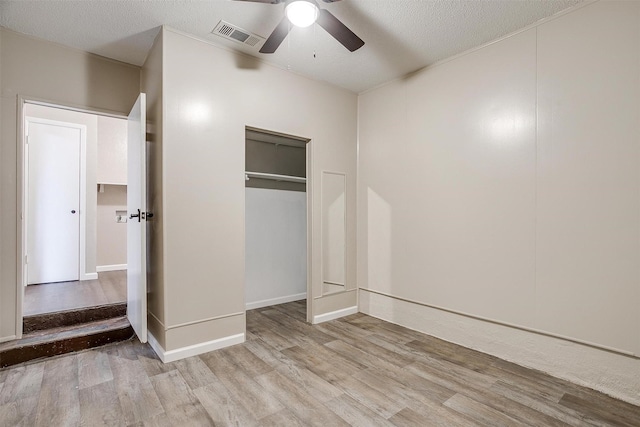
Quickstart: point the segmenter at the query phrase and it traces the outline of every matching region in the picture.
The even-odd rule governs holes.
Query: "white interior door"
[[[57,122],[28,119],[27,124],[27,144],[26,148],[27,166],[27,213],[26,217],[27,227],[27,260],[27,284],[33,284],[79,280],[80,238],[80,176],[82,129]]]
[[[141,92],[128,117],[128,145],[127,150],[128,156],[127,207],[129,217],[127,223],[127,316],[134,330],[141,342],[147,342],[147,297],[146,274],[146,99],[145,94]]]

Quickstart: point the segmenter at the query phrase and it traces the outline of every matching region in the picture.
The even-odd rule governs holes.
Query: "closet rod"
[[[250,172],[246,171],[245,174],[245,179],[248,180],[251,178],[267,179],[270,180],[291,182],[300,183],[306,183],[306,178],[302,177],[283,175],[266,173],[254,172]]]

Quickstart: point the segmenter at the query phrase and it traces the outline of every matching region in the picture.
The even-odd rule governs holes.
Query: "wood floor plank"
[[[338,386],[348,395],[358,402],[384,418],[387,419],[407,406],[390,399],[387,394],[387,390],[379,390],[372,387],[353,377],[350,377],[338,382]]]
[[[152,377],[156,375],[167,373],[177,369],[175,363],[163,363],[151,348],[150,346],[146,346],[137,342],[132,344],[132,348],[136,354],[148,376]]]
[[[0,406],[17,400],[28,398],[39,395],[44,373],[44,363],[38,363],[7,369],[4,385],[0,394]]]
[[[193,357],[174,362],[174,365],[180,373],[191,389],[196,389],[219,381],[218,380],[208,366],[198,357]]]
[[[372,342],[367,339],[367,335],[358,335],[351,332],[344,331],[340,328],[334,325],[341,322],[335,322],[334,321],[334,324],[328,323],[329,324],[320,325],[320,328],[326,332],[332,334],[340,340],[359,350],[368,354],[375,354],[376,357],[399,367],[403,367],[413,362],[413,358],[404,356],[404,355],[396,351],[389,350]]]
[[[446,401],[444,405],[466,416],[475,423],[488,427],[504,427],[523,426],[526,425],[493,409],[487,406],[477,402],[461,394],[457,394]]]
[[[204,386],[194,389],[194,393],[202,405],[214,422],[215,426],[228,426],[249,427],[258,426],[259,424],[255,417],[241,403],[234,399],[221,382],[217,381]]]
[[[576,427],[587,425],[605,427],[610,424],[599,420],[588,415],[563,406],[557,403],[540,396],[535,390],[530,390],[520,387],[515,387],[511,384],[507,383],[502,380],[498,380],[495,384],[491,386],[490,390],[511,400],[527,406],[537,411],[559,420],[569,425]]]
[[[264,316],[257,310],[252,310],[247,312],[246,318],[247,320],[247,329],[251,331],[251,333],[269,343],[276,349],[281,350],[295,346],[296,342],[276,332],[282,329],[278,323]]]
[[[559,403],[564,406],[569,408],[581,410],[595,419],[610,423],[614,425],[636,427],[640,424],[640,408],[629,405],[622,404],[614,399],[605,397],[598,401],[590,401],[568,393],[563,396]]]
[[[460,347],[442,340],[436,339],[432,337],[427,337],[419,340],[412,341],[406,344],[406,347],[415,349],[424,354],[428,355],[432,359],[446,360],[448,364],[458,365],[468,370],[481,372],[491,366],[494,359],[490,356],[480,352],[470,349],[455,347]]]
[[[283,313],[282,311],[273,309],[261,311],[261,314],[266,317],[271,319],[285,328],[288,332],[290,334],[303,343],[313,342],[323,344],[334,340],[335,338],[304,322],[296,319]]]
[[[228,348],[221,350],[221,354],[227,357],[236,365],[246,372],[251,377],[259,376],[274,369],[266,363],[244,346],[233,346]]]
[[[434,400],[430,394],[409,387],[399,381],[397,381],[389,376],[385,375],[379,370],[369,369],[357,373],[352,377],[358,380],[377,390],[385,390],[385,394],[388,398],[400,403],[405,407],[416,407],[438,405],[443,403],[456,393],[449,391],[443,396],[435,396]]]
[[[381,426],[400,425],[438,426],[518,425],[541,426],[640,426],[640,408],[543,373],[358,313],[314,326],[303,322],[306,309],[302,301],[247,311],[247,343],[166,364],[161,362],[149,345],[133,340],[87,352],[0,370],[0,426],[77,425],[179,426],[202,425],[271,426],[344,425]]]
[[[165,412],[143,366],[137,357],[131,344],[122,344],[117,347],[119,351],[109,354],[109,361],[113,374],[116,391],[125,420],[127,424],[132,424],[139,423],[152,418]]]
[[[0,425],[6,426],[27,427],[35,426],[36,424],[37,406],[39,398],[39,393],[34,396],[26,398],[11,401],[11,402],[0,406]]]
[[[192,425],[214,425],[213,421],[207,412],[181,375],[177,369],[163,374],[156,375],[150,378],[152,384],[164,409],[164,414],[155,417],[150,424],[179,426]]]
[[[86,426],[127,426],[113,381],[99,383],[90,387],[80,388],[79,393],[80,415],[81,425]]]
[[[359,427],[391,427],[394,425],[367,407],[361,404],[350,396],[345,394],[344,394],[325,403],[326,406],[352,426]]]
[[[490,407],[495,411],[499,411],[523,423],[533,420],[539,425],[552,426],[566,426],[567,424],[560,420],[500,395],[491,391],[490,387],[498,380],[472,371],[467,372],[465,368],[455,364],[442,364],[442,359],[434,366],[429,366],[425,364],[415,363],[407,367],[409,371],[439,384],[452,390],[457,390],[466,397],[472,399],[478,403]],[[469,379],[465,383],[465,378]]]
[[[113,380],[113,375],[109,362],[109,358],[108,353],[98,350],[92,350],[78,353],[79,379],[79,388],[82,389]]]
[[[298,418],[289,409],[284,409],[276,413],[266,417],[260,420],[260,427],[281,427],[285,426],[290,427],[305,427],[309,425],[302,421]]]
[[[317,399],[321,402],[325,402],[343,394],[341,390],[321,378],[306,368],[299,365],[279,352],[260,340],[260,341],[245,344],[247,349],[263,360],[280,373],[291,380],[299,384],[307,390]]]
[[[362,350],[342,340],[336,340],[325,344],[325,347],[329,348],[346,359],[366,365],[367,368],[378,368],[391,370],[405,364],[401,360],[398,365],[388,362],[385,357],[377,353],[371,353]]]
[[[282,354],[295,361],[318,376],[329,383],[334,384],[341,380],[349,377],[360,370],[368,368],[366,365],[354,365],[351,361],[344,359],[336,353],[330,354],[317,352],[313,349],[296,346],[288,349],[282,350]]]
[[[295,383],[276,371],[272,371],[257,377],[256,381],[261,384],[264,389],[275,396],[294,414],[310,426],[326,427],[327,426],[349,426],[346,422],[332,412],[327,410],[323,405],[319,403],[302,388]]]
[[[294,303],[283,304],[272,306],[272,308],[281,312],[286,315],[287,315],[300,322],[306,323],[306,306],[301,306],[296,302],[292,302]]]
[[[211,352],[200,356],[201,358],[224,385],[234,399],[241,403],[244,407],[248,409],[256,419],[260,419],[284,409],[284,407],[277,398],[269,394],[253,379],[223,356],[218,352]]]
[[[422,362],[415,362],[405,367],[406,370],[452,390],[474,386],[480,389],[488,388],[496,382],[497,378],[488,376],[465,368],[441,359],[429,359]]]
[[[388,420],[394,425],[400,427],[421,427],[425,426],[436,427],[449,427],[453,426],[460,427],[478,427],[476,423],[463,417],[443,406],[438,406],[434,407],[424,408],[420,410],[415,410],[411,408],[406,408],[400,411]]]
[[[36,425],[57,426],[76,426],[80,424],[80,410],[78,390],[78,370],[77,355],[67,356],[68,357],[53,358],[44,363],[44,370],[40,394],[37,406]]]

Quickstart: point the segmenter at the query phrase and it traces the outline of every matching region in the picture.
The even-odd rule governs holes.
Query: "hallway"
[[[29,316],[39,314],[112,304],[126,302],[127,296],[127,273],[125,269],[120,271],[100,272],[97,280],[51,283],[26,286],[24,300],[24,316]]]

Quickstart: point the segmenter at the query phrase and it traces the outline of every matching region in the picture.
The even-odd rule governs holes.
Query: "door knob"
[[[138,222],[142,221],[141,220],[141,216],[140,209],[138,209],[137,212],[137,214],[130,214],[130,219],[137,218],[138,218]]]
[[[74,214],[76,213],[76,210],[71,210],[71,213]]]

